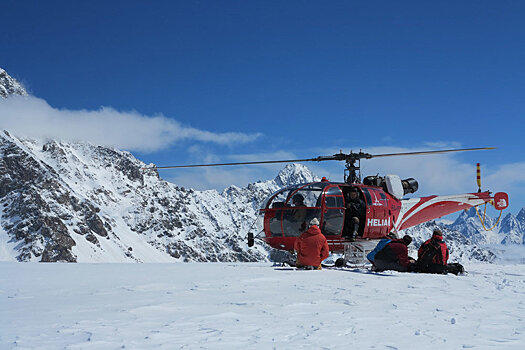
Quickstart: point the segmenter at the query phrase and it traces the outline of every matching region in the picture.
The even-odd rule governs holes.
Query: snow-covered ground
[[[465,266],[469,272],[466,276],[417,274],[392,272],[372,273],[365,269],[308,271],[277,269],[266,263],[91,264],[47,264],[2,262],[0,266],[0,349],[309,349],[451,349],[470,348],[523,349],[525,345],[525,265],[495,264],[474,264]]]

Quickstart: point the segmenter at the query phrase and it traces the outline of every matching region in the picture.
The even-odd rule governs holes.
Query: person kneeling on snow
[[[380,241],[376,249],[367,255],[367,257],[372,263],[376,271],[393,270],[402,272],[413,271],[415,267],[415,261],[408,257],[408,246],[412,240],[411,236],[406,235],[401,239],[389,239],[387,238]]]
[[[307,269],[321,269],[321,262],[329,256],[329,247],[325,236],[321,232],[319,228],[319,221],[317,218],[313,218],[310,222],[308,230],[304,232],[296,239],[294,247],[297,253],[297,263],[295,267]]]

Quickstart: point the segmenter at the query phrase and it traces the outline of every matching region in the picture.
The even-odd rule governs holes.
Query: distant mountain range
[[[252,248],[247,247],[245,236],[257,217],[258,210],[269,195],[284,186],[318,180],[306,166],[291,163],[278,173],[275,179],[250,184],[243,188],[232,186],[221,192],[215,190],[199,191],[178,186],[161,179],[155,170],[142,170],[146,165],[127,152],[86,143],[66,143],[54,140],[36,140],[16,136],[0,130],[0,260],[56,262],[111,262],[224,261],[266,261],[280,258],[281,254],[259,242]],[[466,261],[470,260],[493,261],[496,255],[482,246],[489,244],[523,244],[525,236],[525,208],[516,216],[508,213],[493,230],[487,232],[483,230],[473,209],[461,214],[454,223],[447,225],[430,222],[405,230],[415,238],[412,250],[428,238],[435,227],[441,227],[451,250],[451,260]],[[7,97],[11,94],[27,95],[22,86],[0,68],[0,96]],[[487,224],[492,227],[493,219],[487,218]]]

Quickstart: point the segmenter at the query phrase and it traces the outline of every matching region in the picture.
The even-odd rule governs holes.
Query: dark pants
[[[419,266],[418,268],[418,272],[424,273],[441,274],[446,274],[447,272],[447,267],[446,265],[432,264],[428,264],[430,265],[423,266]]]
[[[345,232],[344,236],[347,236],[353,238],[358,235],[360,223],[360,221],[358,217],[352,217],[348,216],[346,220],[345,227]]]
[[[376,259],[374,262],[374,265],[377,271],[392,270],[402,272],[408,272],[410,268],[403,266],[397,262],[393,262],[381,260]]]

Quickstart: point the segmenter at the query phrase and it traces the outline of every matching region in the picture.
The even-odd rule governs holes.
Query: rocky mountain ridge
[[[66,143],[17,138],[5,131],[0,134],[0,205],[2,209],[1,227],[18,261],[173,261],[255,261],[267,259],[268,252],[261,244],[249,250],[243,238],[256,218],[259,207],[267,196],[281,187],[282,181],[290,183],[313,181],[314,177],[306,167],[296,164],[285,167],[274,180],[250,184],[245,188],[232,186],[220,193],[214,190],[197,191],[176,186],[161,179],[155,170],[142,171],[146,165],[133,157],[130,153],[84,143]]]
[[[15,79],[10,76],[4,69],[0,68],[0,97],[5,98],[10,95],[18,95],[27,96],[28,94],[22,84]]]
[[[506,213],[498,222],[497,218],[493,218],[488,215],[485,218],[485,228],[481,223],[484,217],[483,207],[480,207],[477,214],[475,208],[462,212],[452,224],[446,226],[447,228],[461,232],[466,237],[470,239],[477,244],[502,244],[506,245],[511,244],[521,245],[525,244],[525,208],[522,208],[518,214]]]

